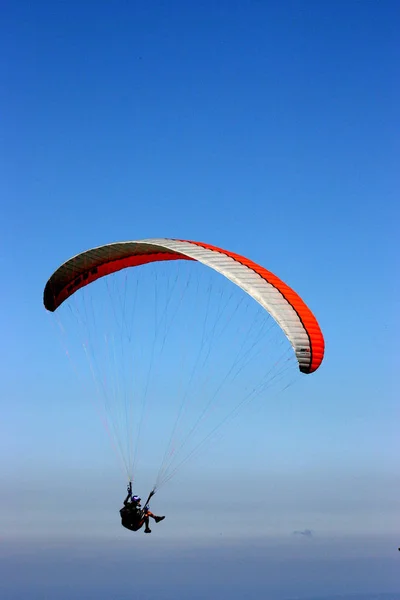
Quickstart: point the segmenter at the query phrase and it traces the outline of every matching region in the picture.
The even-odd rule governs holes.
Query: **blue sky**
[[[342,539],[335,557],[346,560],[346,536],[351,536],[355,555],[364,556],[364,535],[373,556],[389,560],[383,549],[393,542],[398,515],[398,406],[395,377],[399,357],[398,282],[398,115],[399,9],[395,2],[208,2],[43,2],[6,2],[0,27],[1,75],[0,109],[2,117],[0,161],[2,308],[0,315],[2,332],[1,390],[2,432],[0,437],[2,538],[14,545],[50,540],[113,539],[110,555],[120,556],[125,538],[116,518],[125,482],[92,407],[77,384],[61,351],[51,318],[42,305],[42,291],[49,276],[58,265],[78,252],[111,241],[170,236],[204,241],[244,254],[277,274],[303,296],[319,320],[326,340],[326,359],[317,374],[303,380],[273,405],[257,401],[223,435],[154,499],[154,509],[169,516],[153,535],[167,547],[178,539],[190,547],[217,548],[220,534],[231,543],[223,560],[235,570],[237,544],[286,539],[288,561],[293,543],[315,544],[319,535],[328,549],[332,539]],[[312,529],[313,539],[293,539],[293,530]],[[246,504],[253,515],[249,523],[236,518]],[[372,591],[385,591],[379,577],[369,583]],[[362,574],[356,573],[350,586],[361,590]],[[318,546],[309,556],[310,564],[322,552]],[[172,579],[165,589],[165,599],[174,591]],[[200,580],[202,569],[194,567],[193,581]],[[151,484],[143,473],[143,488]]]

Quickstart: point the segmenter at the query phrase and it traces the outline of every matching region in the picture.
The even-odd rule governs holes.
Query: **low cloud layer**
[[[302,530],[297,530],[293,531],[293,535],[296,536],[301,536],[310,538],[313,537],[313,532],[309,529],[306,529]]]

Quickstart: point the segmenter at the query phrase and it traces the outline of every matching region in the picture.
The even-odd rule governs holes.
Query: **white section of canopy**
[[[308,369],[311,362],[310,341],[307,333],[297,313],[290,303],[286,300],[280,291],[251,269],[225,254],[184,241],[159,239],[150,239],[139,242],[159,246],[185,255],[196,260],[220,273],[245,291],[270,313],[285,333],[293,347],[300,367]]]

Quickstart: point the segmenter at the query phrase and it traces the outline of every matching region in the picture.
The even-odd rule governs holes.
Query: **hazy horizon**
[[[7,600],[17,600],[25,596],[33,600],[45,598],[47,594],[63,600],[92,598],[120,600],[133,597],[166,600],[179,597],[195,600],[206,597],[211,600],[226,594],[234,600],[246,597],[252,600],[263,595],[271,600],[286,600],[336,597],[375,598],[371,594],[392,594],[391,600],[398,600],[398,554],[395,537],[377,540],[372,539],[320,540],[314,548],[309,539],[296,544],[290,539],[248,541],[237,539],[225,541],[218,537],[197,544],[181,540],[177,544],[143,535],[135,536],[124,535],[120,532],[116,539],[70,540],[14,542],[7,547],[1,544],[0,591]],[[369,548],[362,547],[363,540]],[[373,556],[378,551],[381,558]]]

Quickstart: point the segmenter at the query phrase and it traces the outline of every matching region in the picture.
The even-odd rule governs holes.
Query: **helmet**
[[[135,502],[140,502],[141,500],[141,498],[140,497],[135,495],[135,496],[132,497],[132,501]]]

